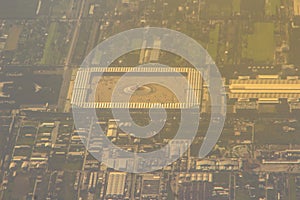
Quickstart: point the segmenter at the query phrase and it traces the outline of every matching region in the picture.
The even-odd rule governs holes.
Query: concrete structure
[[[300,0],[294,0],[294,16],[300,16]]]
[[[111,137],[112,138],[117,137],[117,127],[118,129],[117,122],[114,120],[109,120],[108,124],[107,137]]]
[[[281,79],[277,76],[259,76],[255,79],[253,79],[242,77],[234,80],[230,80],[228,88],[229,88],[229,99],[253,99],[258,100],[258,103],[279,103],[279,99],[300,99],[300,80],[296,77],[289,77],[286,79]]]
[[[241,170],[242,166],[242,160],[236,159],[226,158],[228,159],[223,158],[225,159],[217,160],[196,160],[195,165],[195,169],[201,171],[213,171],[217,170],[224,171],[237,171]]]
[[[212,171],[216,170],[216,161],[214,160],[198,160],[200,161],[196,161],[195,165],[196,164],[195,168],[196,166],[196,170],[207,171]]]
[[[92,87],[91,79],[101,72],[110,73],[125,73],[129,72],[146,74],[144,73],[157,73],[159,76],[163,73],[178,73],[185,74],[187,78],[188,83],[190,84],[191,90],[186,91],[186,102],[177,103],[171,102],[165,103],[161,103],[164,109],[182,109],[200,105],[201,100],[202,82],[201,75],[198,71],[193,68],[187,67],[179,67],[171,69],[167,68],[154,67],[148,66],[150,67],[142,67],[138,68],[130,67],[113,67],[107,68],[97,67],[85,69],[79,69],[77,73],[77,78],[74,87],[72,99],[71,103],[79,107],[84,108],[106,108],[104,109],[116,108],[146,109],[156,107],[156,103],[152,103],[122,102],[91,102],[87,99],[92,95],[91,91]]]
[[[0,97],[3,98],[8,98],[11,96],[7,94],[3,94],[5,93],[3,91],[4,85],[9,84],[13,84],[13,82],[0,82]]]
[[[111,172],[109,175],[108,180],[106,192],[106,196],[123,196],[124,194],[125,185],[126,177],[126,173],[122,172]]]
[[[241,161],[232,159],[225,159],[227,160],[223,160],[217,161],[217,165],[219,170],[222,171],[237,171],[241,169]]]
[[[175,140],[171,140],[169,143],[170,150],[169,155],[171,158],[174,157],[179,157],[179,156],[184,154],[185,153],[186,153],[188,157],[189,155],[189,150],[188,148],[192,142],[191,140],[181,139],[173,139]]]
[[[160,176],[158,176],[151,174],[144,174],[142,180],[142,189],[141,191],[142,195],[142,199],[158,199],[160,194]]]
[[[299,112],[300,108],[300,103],[298,99],[294,100],[289,101],[290,111],[294,111],[298,110]]]
[[[150,61],[154,61],[155,62],[159,60],[160,51],[161,47],[161,41],[160,39],[156,39],[154,42],[154,47],[151,52],[150,59]]]

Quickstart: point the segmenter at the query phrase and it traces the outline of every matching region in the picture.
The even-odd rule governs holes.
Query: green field
[[[31,137],[19,137],[16,143],[16,145],[33,145],[35,141],[35,138]]]
[[[63,176],[63,180],[62,189],[58,194],[58,199],[70,200],[77,199],[76,196],[76,191],[74,191],[73,186],[75,179],[76,173],[70,172],[65,172]]]
[[[287,199],[292,200],[296,200],[296,195],[297,197],[296,192],[296,188],[295,177],[293,175],[289,175],[291,176],[288,178],[289,185],[288,190],[289,198]]]
[[[12,51],[12,50],[16,50],[18,46],[19,37],[22,31],[23,27],[22,25],[14,25],[10,28],[9,33],[9,35],[7,40],[6,43],[5,50]]]
[[[54,45],[55,47],[54,41],[57,36],[57,31],[58,23],[54,22],[50,25],[48,32],[48,36],[47,41],[45,46],[44,51],[43,57],[41,63],[44,64],[49,64],[54,61],[51,60],[55,59],[55,58],[59,52],[55,52],[54,49]]]
[[[226,173],[214,173],[213,178],[214,182],[220,184],[225,184],[229,183],[229,178],[230,174],[225,172]]]
[[[265,7],[265,14],[268,15],[273,16],[271,15],[276,15],[276,12],[279,7],[280,7],[281,1],[282,0],[266,0]]]
[[[236,191],[236,199],[247,200],[251,200],[251,197],[249,195],[249,191],[248,190],[240,189]]]
[[[299,133],[300,135],[299,131],[292,132],[288,133],[284,133],[283,129],[282,128],[283,124],[273,124],[272,122],[268,121],[260,121],[255,124],[255,143],[259,145],[271,144],[282,145],[295,144],[299,144],[300,142]],[[298,126],[296,124],[294,125],[297,130]]]
[[[68,47],[69,46],[65,44],[64,38],[67,30],[66,24],[56,22],[52,22],[48,30],[48,34],[47,39],[44,50],[43,56],[41,60],[41,64],[44,65],[59,65],[63,63],[62,60],[66,52]]]
[[[64,166],[63,169],[68,171],[72,171],[81,170],[83,162],[82,160],[70,159],[66,160],[65,160]]]
[[[36,17],[36,12],[38,0],[0,0],[0,18],[7,19],[11,19],[9,18],[16,19],[23,19],[32,18]]]
[[[265,8],[265,0],[241,0],[241,13],[246,15],[250,14],[254,17],[258,17],[263,16]]]
[[[55,1],[55,3],[53,4],[51,15],[57,17],[61,17],[67,14],[65,13],[68,11],[69,11],[72,0],[58,0],[60,1]]]
[[[290,42],[289,40],[290,46],[289,59],[290,62],[296,65],[300,65],[300,57],[298,52],[300,51],[300,36],[299,38],[300,34],[300,29],[298,28],[294,29],[292,29],[290,35]]]
[[[232,9],[234,13],[240,13],[241,4],[241,0],[232,0]]]
[[[210,31],[209,36],[209,42],[207,51],[208,51],[213,60],[216,60],[218,53],[218,46],[219,36],[220,28],[220,24],[217,24],[214,29]]]
[[[210,17],[227,17],[231,16],[232,12],[232,7],[233,3],[232,0],[206,0],[206,6],[207,6],[205,10],[206,10],[206,15]]]
[[[19,149],[15,149],[14,156],[25,156],[29,157],[31,155],[32,149],[28,148],[23,148]]]
[[[5,190],[4,197],[3,199],[12,200],[17,200],[24,199],[24,195],[25,196],[30,192],[32,191],[34,185],[33,181],[29,175],[27,174],[18,173],[16,177],[11,181],[8,183],[7,190]]]
[[[253,34],[251,34],[247,35],[244,39],[246,43],[247,44],[243,46],[242,54],[243,58],[249,59],[255,61],[253,62],[261,63],[265,63],[272,62],[274,59],[275,42],[274,35],[274,30],[275,28],[273,23],[255,23],[253,29]]]
[[[72,60],[73,63],[82,63],[85,57],[87,52],[86,51],[88,42],[90,35],[90,31],[92,28],[93,23],[92,22],[91,20],[85,20],[87,21],[83,21],[83,24],[82,22],[81,27],[79,33],[78,41],[77,41],[74,53]]]

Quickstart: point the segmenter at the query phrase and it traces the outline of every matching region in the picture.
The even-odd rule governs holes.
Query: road
[[[1,152],[2,155],[2,159],[0,169],[0,177],[2,177],[2,180],[5,180],[7,175],[8,171],[6,171],[13,156],[14,148],[15,144],[20,133],[20,129],[22,122],[23,119],[21,119],[21,121],[16,120],[18,119],[14,119],[17,117],[15,111],[12,111],[12,121],[10,125],[9,132],[9,134],[6,139],[6,142],[3,152]],[[4,193],[4,188],[2,185],[2,183],[0,183],[0,199],[3,199]]]
[[[59,96],[58,105],[58,110],[59,112],[63,112],[66,99],[68,93],[69,85],[71,80],[72,74],[72,70],[71,65],[70,67],[72,57],[75,49],[79,34],[81,23],[81,21],[83,14],[85,2],[84,0],[81,0],[81,4],[80,11],[78,17],[76,21],[76,25],[74,31],[67,56],[65,60],[64,71],[63,76],[63,80]]]
[[[135,199],[135,193],[136,189],[135,184],[136,186],[136,181],[137,177],[136,174],[131,174],[131,186],[130,195],[130,199],[133,200]]]
[[[86,143],[86,147],[89,147],[91,137],[94,124],[94,120],[92,117],[90,125],[88,132],[89,131],[88,137]],[[85,150],[83,162],[81,172],[81,174],[84,174],[85,170],[85,166],[87,157],[89,154],[88,148],[85,149]],[[82,176],[79,181],[77,194],[77,198],[80,199],[81,187],[82,189],[81,185],[84,184],[83,180],[83,176]]]

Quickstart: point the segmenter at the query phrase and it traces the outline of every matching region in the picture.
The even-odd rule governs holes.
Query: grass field
[[[280,7],[281,1],[282,0],[266,0],[265,7],[265,14],[268,15],[273,16],[271,15],[276,15],[276,12],[279,7]]]
[[[289,184],[288,192],[289,196],[289,198],[287,199],[292,200],[296,200],[296,195],[297,197],[296,192],[296,188],[295,177],[292,175],[291,174],[288,180]]]
[[[4,199],[15,200],[24,199],[25,195],[26,196],[31,190],[32,192],[33,184],[32,180],[30,180],[30,176],[25,174],[17,174],[13,181],[9,182],[7,191],[6,189],[5,191],[3,200]]]
[[[207,8],[204,10],[207,10],[207,15],[211,17],[226,17],[231,16],[232,12],[232,0],[206,0],[206,4]]]
[[[34,138],[19,137],[16,143],[16,145],[33,145],[35,140]]]
[[[65,160],[65,162],[63,168],[64,170],[71,171],[81,170],[83,162],[82,160]]]
[[[7,134],[5,134],[9,131],[8,130],[6,131],[2,131],[1,129],[0,136],[0,151],[4,151],[6,140]],[[2,156],[0,156],[0,159],[2,159]]]
[[[232,9],[234,13],[240,13],[240,8],[241,10],[240,6],[241,8],[241,0],[232,0]]]
[[[50,13],[51,7],[51,3],[53,2],[49,1],[42,1],[41,6],[39,13],[39,15],[49,15]]]
[[[36,12],[38,0],[0,0],[0,18],[7,19],[23,19],[32,18],[36,17]]]
[[[63,44],[65,43],[64,39],[64,35],[67,31],[66,24],[56,22],[52,22],[49,27],[47,40],[45,46],[43,56],[41,60],[41,64],[46,65],[57,65],[62,64],[62,60],[63,56],[66,52],[67,48],[67,45]]]
[[[282,145],[295,144],[299,144],[300,140],[299,136],[300,132],[298,131],[288,133],[284,133],[283,128],[284,124],[273,124],[272,122],[266,121],[260,121],[256,123],[255,128],[255,143],[259,145],[272,144]],[[290,126],[297,128],[296,129],[297,131],[299,126],[300,125],[295,124]]]
[[[82,22],[81,27],[79,33],[78,41],[77,41],[75,49],[72,60],[73,63],[82,63],[86,55],[86,51],[89,38],[91,29],[92,29],[92,24],[93,24],[91,20],[87,20]]]
[[[72,0],[58,0],[60,1],[55,1],[55,5],[54,3],[53,6],[52,10],[51,15],[57,17],[61,17],[66,14],[66,13],[70,8],[70,7]]]
[[[218,52],[218,44],[219,38],[220,26],[218,23],[214,29],[210,31],[209,36],[209,40],[210,40],[209,42],[207,51],[208,51],[213,60],[216,60]]]
[[[251,198],[248,193],[250,192],[248,190],[240,189],[236,191],[236,199],[249,200],[251,200]]]
[[[247,13],[251,14],[255,17],[256,16],[262,16],[264,12],[265,6],[265,0],[241,0],[241,12],[247,14]]]
[[[275,42],[274,37],[274,28],[275,28],[273,23],[255,23],[254,26],[254,33],[252,34],[247,35],[245,39],[247,44],[243,46],[242,54],[243,58],[251,59],[252,60],[259,63],[263,63],[272,62],[274,59]]]
[[[6,42],[5,50],[8,50],[9,51],[17,49],[19,37],[22,30],[23,26],[19,25],[14,25],[10,28],[9,33],[9,34],[8,38]]]
[[[75,178],[76,174],[72,172],[65,172],[63,178],[62,190],[58,192],[58,199],[71,200],[76,199],[76,191],[74,191],[73,186],[74,181],[75,183]]]
[[[54,40],[57,35],[57,31],[58,23],[54,22],[52,23],[51,24],[48,32],[48,36],[47,41],[45,46],[44,51],[43,57],[41,63],[44,64],[52,62],[51,60],[55,57],[58,52],[53,51],[53,47],[55,46],[54,41]]]
[[[300,52],[300,38],[299,40],[300,33],[300,29],[298,28],[294,29],[292,29],[290,35],[290,39],[289,44],[290,42],[290,48],[291,48],[289,52],[289,62],[290,62],[296,65],[300,65],[300,57],[298,52]]]

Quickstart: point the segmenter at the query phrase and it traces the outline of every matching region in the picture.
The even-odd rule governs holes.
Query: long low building
[[[300,14],[300,0],[294,0],[294,16],[299,16]]]
[[[122,199],[121,198],[124,194],[126,178],[126,173],[122,172],[111,172],[110,174],[109,172],[107,187],[106,192],[106,196],[109,197],[118,197],[118,199]]]
[[[229,85],[229,99],[255,99],[259,100],[260,99],[262,103],[271,101],[272,103],[276,99],[300,99],[300,80],[296,77],[287,77],[287,79],[281,79],[277,76],[264,76],[259,76],[255,79],[251,79],[248,77],[239,77],[239,79],[230,80]]]

